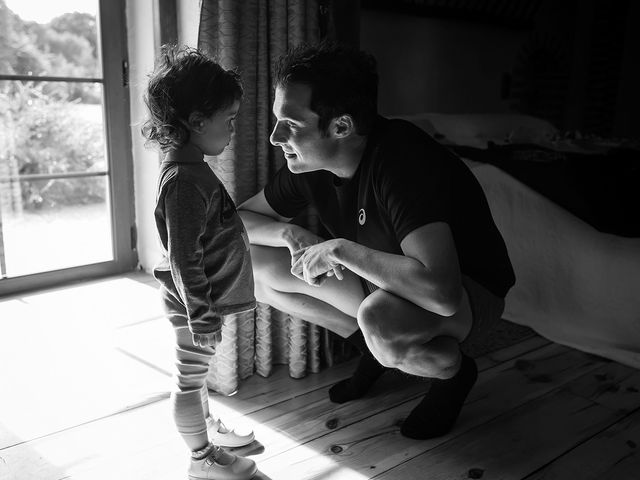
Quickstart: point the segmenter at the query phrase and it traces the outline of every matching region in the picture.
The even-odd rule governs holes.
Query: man
[[[505,295],[515,279],[503,240],[495,225],[482,189],[463,162],[415,126],[403,120],[388,120],[377,115],[377,77],[375,60],[368,54],[333,45],[301,46],[280,59],[276,67],[276,87],[273,111],[277,121],[269,141],[282,148],[287,163],[262,191],[238,207],[251,241],[257,299],[296,316],[332,330],[359,347],[363,355],[353,377],[330,388],[331,400],[340,403],[361,397],[388,366],[433,381],[425,397],[403,422],[402,435],[422,439],[443,435],[451,429],[478,374],[474,360],[460,352],[460,343],[487,331],[502,315]],[[314,208],[332,238],[326,240],[301,227],[287,222],[309,205]]]

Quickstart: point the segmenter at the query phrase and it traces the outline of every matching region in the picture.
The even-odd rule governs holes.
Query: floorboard
[[[640,371],[531,336],[513,345],[486,354],[477,359],[480,375],[454,431],[441,438],[428,441],[413,441],[400,436],[399,425],[428,388],[429,383],[388,372],[365,398],[339,406],[328,401],[328,387],[352,373],[356,359],[297,380],[289,377],[287,366],[277,366],[268,379],[255,375],[244,381],[234,396],[211,395],[212,410],[230,423],[245,422],[255,429],[257,441],[238,451],[256,460],[260,470],[255,480],[468,479],[503,480],[639,480],[640,464]],[[5,393],[0,398],[0,480],[186,480],[187,452],[170,418],[167,386],[171,368],[169,331],[153,299],[157,296],[155,281],[149,276],[136,271],[121,277],[61,289],[0,301],[0,371]],[[25,355],[23,347],[11,339],[19,338],[25,320],[38,328],[37,341],[48,341],[39,352],[49,361]],[[96,312],[92,329],[105,337],[84,343],[65,338],[83,325],[92,306]],[[101,362],[78,369],[78,384],[69,383],[75,373],[58,369],[70,368],[78,352]],[[80,291],[82,298],[77,307],[53,324],[52,312],[61,312]],[[16,358],[33,366],[34,377],[25,376],[11,364]],[[91,375],[92,371],[105,375],[115,369],[116,384]],[[111,308],[95,309],[103,303]],[[113,298],[125,299],[119,305]]]
[[[268,478],[286,478],[287,473],[297,478],[368,478],[386,471],[482,424],[552,390],[577,377],[596,368],[597,364],[593,359],[579,352],[552,344],[481,372],[476,386],[469,397],[456,429],[448,435],[434,440],[419,442],[404,438],[399,433],[399,424],[416,404],[418,398],[410,399],[396,406],[390,405],[382,411],[343,428],[260,463],[261,469]],[[360,402],[353,402],[353,407],[359,407]],[[400,476],[396,478],[413,478]]]

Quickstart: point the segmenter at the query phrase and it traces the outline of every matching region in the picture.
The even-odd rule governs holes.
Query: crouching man
[[[383,119],[377,112],[377,76],[375,60],[369,54],[333,45],[302,46],[281,58],[277,64],[274,109],[276,123],[269,141],[282,148],[287,163],[261,191],[238,207],[251,241],[257,299],[286,312],[329,329],[353,342],[363,354],[353,377],[331,387],[329,394],[333,402],[341,403],[361,397],[387,368],[395,368],[410,374],[433,379],[424,398],[404,421],[400,431],[407,437],[423,439],[444,435],[452,428],[467,396],[478,376],[474,360],[463,353],[466,342],[486,333],[502,317],[505,296],[515,279],[503,239],[495,225],[483,191],[466,164],[409,121]],[[287,222],[308,206],[313,206],[332,238],[324,239],[301,227]]]

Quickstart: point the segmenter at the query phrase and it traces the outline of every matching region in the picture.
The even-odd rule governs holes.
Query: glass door
[[[126,49],[124,21],[124,0],[0,0],[0,295],[84,278],[129,270],[136,264],[133,222],[133,198],[126,75]]]

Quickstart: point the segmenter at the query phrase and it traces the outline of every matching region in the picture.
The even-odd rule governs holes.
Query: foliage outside
[[[104,202],[106,193],[104,177],[94,177],[29,181],[17,181],[17,175],[103,171],[107,170],[102,117],[102,89],[100,83],[0,80],[0,208],[18,213],[25,209],[51,208],[57,206]],[[0,74],[61,76],[97,78],[101,75],[98,58],[96,18],[86,13],[67,13],[46,24],[24,21],[8,9],[4,0],[0,0]]]

